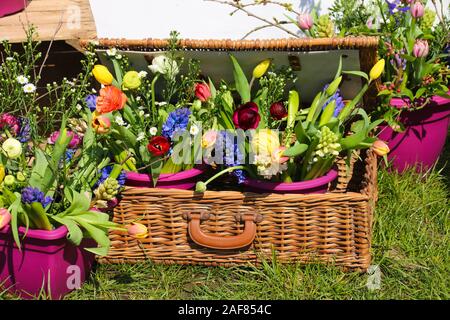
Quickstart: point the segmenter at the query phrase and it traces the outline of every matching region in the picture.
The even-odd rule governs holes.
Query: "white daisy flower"
[[[123,116],[117,115],[115,118],[116,123],[120,126],[124,126],[126,124],[122,117]]]
[[[149,118],[150,116],[150,114],[145,114],[144,116],[145,118]]]
[[[14,61],[14,58],[12,57],[7,57],[6,60],[9,61]]]
[[[82,106],[79,104],[77,104],[76,107],[77,110],[80,111],[82,110]]]
[[[140,71],[138,74],[140,78],[146,78],[148,74],[148,72],[144,71]]]
[[[19,84],[23,85],[28,84],[29,81],[27,77],[22,75],[21,75],[16,78],[16,79]]]
[[[145,139],[145,134],[144,132],[140,132],[137,136],[136,139],[136,141],[140,141]]]
[[[155,102],[155,105],[159,106],[163,106],[167,105],[167,102]]]
[[[136,101],[141,101],[142,98],[139,96],[137,96],[136,99]]]
[[[156,127],[151,127],[149,131],[152,136],[155,136],[157,134],[158,130]]]
[[[108,56],[112,57],[116,56],[117,52],[117,49],[115,48],[109,48],[111,49],[107,49],[106,52]]]
[[[26,93],[34,93],[36,90],[36,86],[33,84],[29,83],[23,86],[23,91]]]
[[[198,134],[199,133],[199,129],[196,125],[192,125],[190,129],[190,134],[194,136]]]

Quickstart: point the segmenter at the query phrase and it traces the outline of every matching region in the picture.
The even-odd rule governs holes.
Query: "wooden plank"
[[[32,0],[28,7],[22,12],[6,17],[0,18],[0,39],[6,39],[13,43],[25,41],[26,35],[24,29],[29,25],[35,25],[40,40],[44,41],[57,40],[77,40],[81,38],[95,38],[97,34],[94,19],[90,7],[89,0]]]

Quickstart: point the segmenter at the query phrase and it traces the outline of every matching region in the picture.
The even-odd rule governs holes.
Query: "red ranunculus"
[[[282,102],[276,102],[272,104],[270,108],[270,113],[273,118],[277,120],[280,120],[288,116],[287,110],[286,109]]]
[[[211,92],[209,87],[207,84],[203,83],[197,83],[195,89],[195,95],[200,101],[204,102],[208,100],[211,96]]]
[[[169,143],[168,139],[162,136],[156,136],[152,138],[147,146],[148,151],[154,156],[161,156],[165,154],[169,151],[170,147],[170,143]]]
[[[258,112],[258,107],[256,103],[252,102],[249,102],[245,104],[240,106],[236,110],[233,115],[233,122],[236,128],[245,130],[252,129],[256,129],[258,126],[261,118]]]

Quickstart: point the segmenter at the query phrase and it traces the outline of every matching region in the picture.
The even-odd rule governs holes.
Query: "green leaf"
[[[32,171],[30,176],[29,183],[30,186],[42,190],[43,185],[42,185],[44,180],[43,179],[46,173],[46,172],[48,165],[48,161],[46,157],[44,152],[40,149],[36,147],[35,154],[35,160]]]
[[[295,121],[297,113],[299,108],[300,102],[299,94],[296,90],[292,90],[289,92],[288,107],[287,128],[293,128],[295,124]]]
[[[79,226],[72,219],[59,217],[57,216],[52,216],[52,219],[61,224],[62,225],[66,226],[68,230],[68,234],[67,238],[70,242],[76,246],[80,245],[83,238],[83,233]]]
[[[236,89],[241,97],[242,103],[245,103],[250,102],[251,98],[249,82],[235,57],[232,55],[230,55],[230,58],[233,64],[233,74],[235,82]]]
[[[215,99],[217,94],[217,91],[214,85],[214,84],[210,78],[208,77],[209,86],[211,93],[212,100],[213,99]]]
[[[302,144],[297,141],[293,144],[295,145],[287,149],[283,152],[283,156],[289,157],[293,158],[301,155],[308,150],[308,145],[306,144]]]
[[[152,178],[153,186],[156,187],[157,182],[161,173],[161,170],[163,166],[163,162],[162,159],[159,159],[159,161],[156,159],[154,158],[150,161],[152,161],[151,168],[151,174]]]
[[[422,87],[420,88],[419,88],[414,96],[415,99],[417,99],[421,97],[425,92],[427,89],[426,87]]]
[[[341,73],[348,74],[364,78],[365,79],[368,81],[369,81],[369,78],[367,74],[361,71],[344,71]]]
[[[294,131],[298,142],[304,142],[309,143],[310,141],[310,139],[304,128],[303,123],[300,121],[298,121],[296,126],[295,127]]]
[[[335,76],[334,79],[336,79],[340,77],[342,73],[343,61],[343,59],[342,54],[339,58],[339,62],[337,71]]]
[[[87,250],[101,256],[107,255],[110,245],[110,241],[108,235],[108,230],[104,228],[98,228],[92,225],[81,220],[80,219],[79,223],[86,231],[86,232],[90,237],[96,241],[99,246],[98,248],[90,248],[85,250]]]

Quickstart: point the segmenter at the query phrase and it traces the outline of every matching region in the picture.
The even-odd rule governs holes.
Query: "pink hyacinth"
[[[14,116],[8,113],[5,113],[0,115],[0,130],[7,129],[9,129],[11,134],[15,136],[20,132],[20,121]]]
[[[68,148],[73,149],[77,148],[81,142],[81,137],[75,133],[71,131],[67,131],[68,138],[69,137],[71,137],[71,140],[68,145]],[[59,138],[60,132],[58,131],[54,131],[47,140],[49,144],[55,144],[58,138]]]

